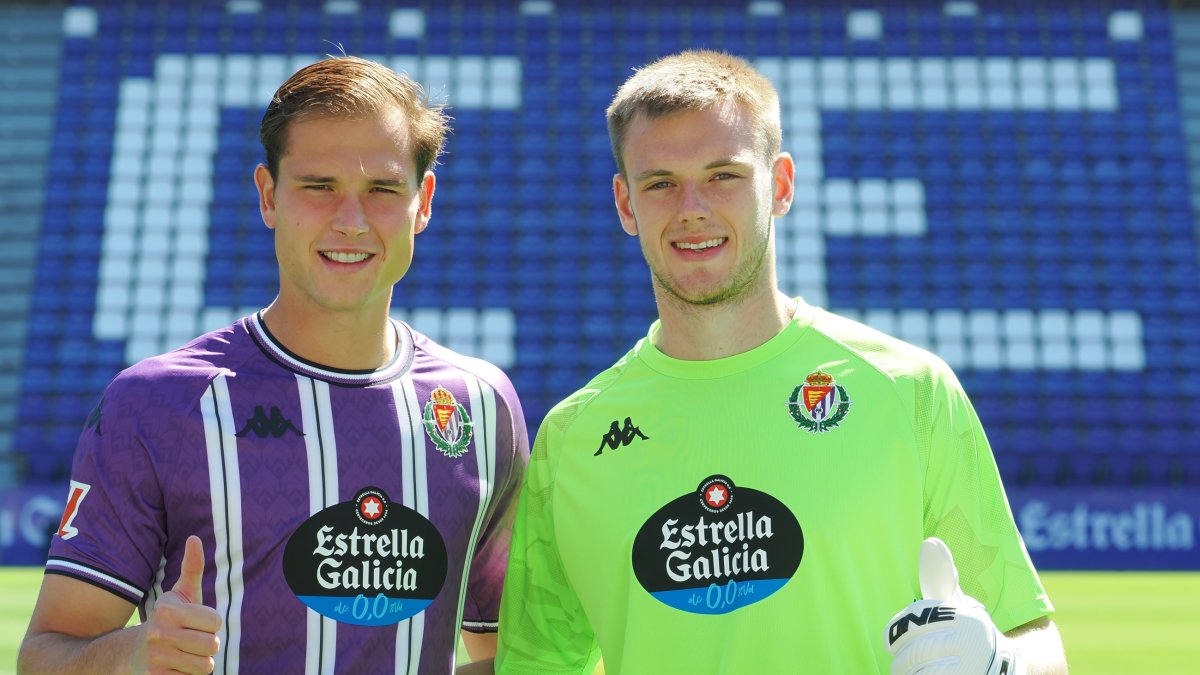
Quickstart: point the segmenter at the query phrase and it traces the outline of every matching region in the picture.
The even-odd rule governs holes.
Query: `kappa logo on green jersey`
[[[811,433],[824,433],[838,427],[850,409],[851,401],[844,387],[837,384],[832,376],[818,369],[805,378],[805,383],[794,388],[789,399],[788,408],[790,415],[797,424]]]
[[[765,492],[745,487],[736,487],[729,477],[718,474],[707,477],[696,489],[669,502],[650,517],[636,535],[632,550],[632,564],[635,575],[642,587],[659,601],[676,609],[697,614],[726,614],[764,599],[780,589],[793,577],[803,556],[804,540],[801,528],[795,516],[782,502]]]
[[[639,428],[633,424],[631,417],[627,416],[624,420],[623,428],[615,419],[611,424],[609,431],[602,437],[601,442],[593,456],[599,456],[607,446],[610,451],[627,446],[637,438],[644,440],[650,440]]]

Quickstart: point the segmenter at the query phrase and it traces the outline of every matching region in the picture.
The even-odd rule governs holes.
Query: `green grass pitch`
[[[1072,675],[1123,675],[1134,673],[1161,675],[1196,673],[1196,664],[1200,662],[1200,573],[1117,573],[1043,572],[1043,581],[1058,610],[1054,618],[1063,636]],[[14,673],[17,650],[35,600],[41,576],[41,569],[0,567],[0,675]]]

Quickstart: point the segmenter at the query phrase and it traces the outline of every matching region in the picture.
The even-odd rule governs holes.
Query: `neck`
[[[745,352],[763,344],[779,333],[793,317],[797,309],[797,302],[770,284],[731,301],[715,305],[692,305],[666,293],[655,283],[655,291],[661,326],[654,345],[666,355],[680,360],[713,360]]]
[[[308,308],[299,311],[277,297],[274,302],[262,312],[262,318],[273,336],[291,352],[307,360],[331,368],[343,370],[375,370],[386,364],[394,357],[397,349],[395,333],[388,319],[386,309],[380,312],[366,311],[340,312]]]

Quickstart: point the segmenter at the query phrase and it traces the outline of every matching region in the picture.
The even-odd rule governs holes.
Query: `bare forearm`
[[[93,638],[82,638],[64,634],[49,632],[26,636],[18,656],[17,672],[21,674],[66,673],[131,674],[131,665],[138,642],[138,632],[141,626],[131,626]]]
[[[1026,669],[1027,675],[1065,675],[1068,671],[1065,653],[1057,627],[1049,620],[1042,620],[1009,632],[1008,636],[1016,642]]]
[[[459,665],[456,669],[456,675],[492,675],[494,671],[493,659],[496,655],[498,647],[498,635],[494,633],[478,633],[462,630],[460,634],[461,640],[469,655],[471,663]]]
[[[456,675],[494,675],[494,666],[493,659],[489,658],[483,660],[461,665],[456,668]]]

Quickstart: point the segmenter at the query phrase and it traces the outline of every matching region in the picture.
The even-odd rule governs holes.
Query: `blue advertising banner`
[[[1043,488],[1033,491],[1010,490],[1008,494],[1013,513],[1031,558],[1039,570],[1200,570],[1200,496],[1196,490]]]
[[[57,531],[64,509],[67,490],[65,485],[44,484],[0,490],[0,565],[39,566],[45,563],[50,537]]]
[[[1008,493],[1012,510],[1029,552],[1038,570],[1200,570],[1200,495],[1195,490],[1042,488],[1034,490],[1011,489]],[[57,529],[67,496],[63,485],[26,486],[0,493],[0,565],[43,565],[50,537]]]

